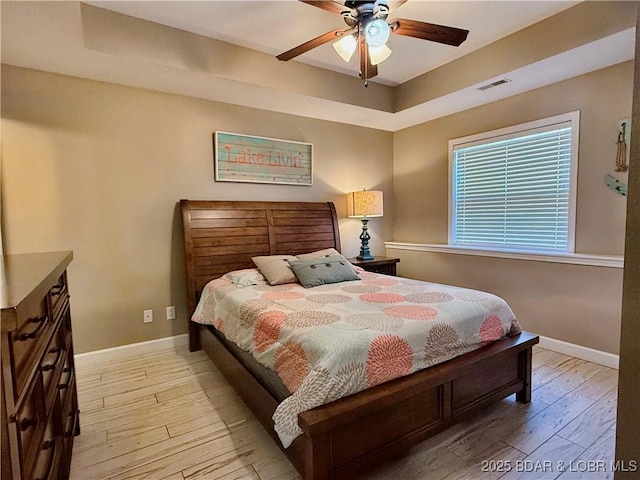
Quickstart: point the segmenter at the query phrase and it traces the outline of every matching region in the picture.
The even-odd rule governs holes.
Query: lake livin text
[[[227,145],[222,145],[223,149],[227,152],[227,162],[234,163],[262,165],[278,167],[299,167],[306,166],[307,160],[304,153],[292,152],[285,153],[268,151],[263,153],[259,151],[251,153],[251,149],[239,150],[232,152],[233,148]]]

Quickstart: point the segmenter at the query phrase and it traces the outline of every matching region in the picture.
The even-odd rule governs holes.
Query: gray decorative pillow
[[[291,266],[291,268],[302,285],[306,288],[327,284],[353,280],[359,280],[360,278],[355,272],[354,267],[341,255],[331,255],[306,261],[298,260],[289,260],[288,262]]]
[[[296,259],[303,261],[320,259],[321,258],[325,258],[330,256],[335,255],[341,256],[340,252],[333,248],[329,248],[321,250],[305,254],[298,254]],[[353,269],[356,274],[358,271],[354,265],[349,262]]]

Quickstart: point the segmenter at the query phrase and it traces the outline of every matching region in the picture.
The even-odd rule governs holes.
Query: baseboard
[[[188,345],[188,333],[175,336],[100,350],[78,354],[74,356],[76,364],[81,365],[100,363],[139,354],[151,353],[165,349]],[[619,369],[619,356],[609,353],[547,337],[539,336],[540,340],[539,347],[592,362],[615,369]]]
[[[619,369],[619,356],[617,355],[574,344],[543,336],[539,336],[540,340],[539,347],[592,362],[615,369]]]
[[[83,353],[74,355],[74,361],[79,366],[84,366],[96,363],[102,363],[111,361],[129,356],[150,353],[176,347],[183,346],[188,344],[188,333],[175,336],[137,343],[115,347]]]

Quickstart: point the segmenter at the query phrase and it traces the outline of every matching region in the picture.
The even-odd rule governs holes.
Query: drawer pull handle
[[[58,385],[58,389],[61,390],[67,389],[71,380],[71,376],[70,374],[65,383],[61,383]],[[67,368],[63,369],[63,373],[67,373],[70,371],[67,366]]]
[[[46,372],[55,368],[56,365],[60,359],[62,354],[62,350],[60,347],[56,347],[50,350],[49,349],[49,353],[57,353],[56,359],[53,363],[44,365],[42,367],[42,372]]]
[[[64,436],[65,438],[69,438],[74,436],[74,432],[77,422],[77,415],[78,411],[76,410],[72,410],[69,414],[69,418],[73,417],[73,421],[71,425],[71,429],[67,431],[64,432]]]
[[[66,380],[66,383],[62,383],[58,384],[58,389],[61,390],[67,389],[72,379],[73,378],[71,373],[68,372],[71,372],[73,367],[69,366],[65,366],[62,370],[63,373],[70,373],[69,374]]]
[[[34,418],[30,419],[25,419],[21,420],[20,424],[20,428],[23,432],[27,430],[32,427],[34,427],[38,424],[39,420],[39,416],[37,413]]]
[[[45,321],[47,317],[44,316],[33,318],[28,320],[27,323],[39,323],[39,325],[36,329],[31,332],[24,332],[20,334],[17,338],[18,341],[25,341],[30,339],[34,339],[40,334],[40,330],[46,325]]]

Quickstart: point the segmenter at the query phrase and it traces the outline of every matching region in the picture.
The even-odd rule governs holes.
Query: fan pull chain
[[[368,86],[368,76],[369,54],[368,47],[366,47],[366,41],[365,43],[365,47],[363,50],[365,58],[364,65],[365,74],[364,77],[364,85],[366,89]]]
[[[363,49],[363,50],[365,58],[364,65],[364,85],[366,89],[368,86],[368,67],[367,48]]]
[[[626,163],[626,143],[625,139],[626,129],[626,122],[621,123],[621,131],[619,132],[617,144],[618,148],[617,150],[616,165],[615,172],[622,172],[627,171],[628,167]]]
[[[360,70],[360,75],[364,80],[364,85],[366,89],[368,86],[368,61],[367,57],[368,53],[368,49],[366,47],[366,42],[365,44],[365,48],[358,47],[360,64],[361,68],[364,64],[364,68]],[[362,24],[358,23],[357,31],[358,37],[358,42],[365,42],[363,34],[361,32],[361,25]],[[364,54],[364,62],[362,57]]]

